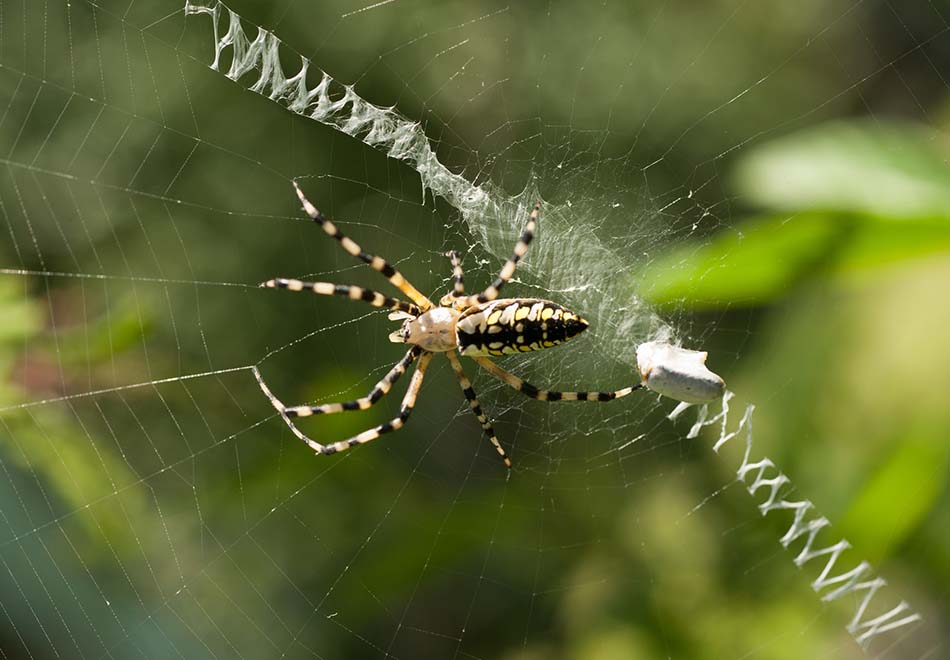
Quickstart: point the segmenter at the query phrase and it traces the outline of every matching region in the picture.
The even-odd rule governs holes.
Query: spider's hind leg
[[[473,358],[477,364],[501,381],[525,395],[531,398],[544,401],[609,401],[624,397],[643,387],[642,382],[613,391],[560,391],[541,389],[527,382],[503,369],[487,358],[477,356]]]
[[[466,375],[459,359],[453,352],[445,352],[446,355],[457,378],[464,395],[468,401],[472,411],[481,425],[484,433],[509,469],[511,468],[512,464],[496,435],[492,424],[482,410],[470,381]]]
[[[536,230],[540,209],[540,201],[534,205],[524,229],[513,251],[512,256],[508,259],[495,280],[482,293],[468,297],[465,302],[465,306],[473,306],[494,300],[498,295],[500,290],[512,277],[520,260],[527,252]]]

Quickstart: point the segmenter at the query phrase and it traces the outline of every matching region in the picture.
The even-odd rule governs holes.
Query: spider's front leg
[[[432,353],[424,352],[414,347],[407,354],[373,389],[366,397],[353,401],[312,407],[306,406],[287,407],[274,395],[264,381],[257,367],[253,366],[252,371],[260,387],[296,437],[304,442],[314,451],[319,454],[333,454],[370,441],[377,438],[381,435],[401,428],[409,418],[422,384],[425,372],[432,357]],[[313,414],[337,412],[362,409],[372,405],[388,392],[392,385],[421,352],[419,361],[402,402],[399,415],[386,423],[342,441],[326,445],[314,441],[297,428],[291,418]]]
[[[414,346],[406,354],[370,391],[367,395],[356,400],[323,404],[315,406],[308,405],[288,407],[279,410],[287,417],[305,417],[313,415],[328,414],[356,410],[363,410],[372,406],[388,393],[394,385],[421,353],[421,349]]]
[[[426,370],[434,353],[424,352],[420,358],[412,377],[407,391],[402,401],[398,416],[385,423],[345,440],[328,445],[322,450],[322,454],[330,454],[343,451],[359,444],[367,443],[385,434],[402,428],[408,419],[414,407],[419,392],[421,388]]]
[[[405,279],[405,277],[386,260],[381,257],[365,252],[358,244],[339,230],[335,223],[325,217],[305,196],[295,180],[293,186],[305,212],[323,229],[326,234],[338,242],[347,253],[369,265],[373,269],[385,277],[390,283],[401,291],[421,309],[426,310],[433,306],[430,300]]]
[[[258,285],[264,288],[284,289],[295,292],[310,291],[319,295],[332,295],[344,297],[353,300],[360,300],[374,306],[407,313],[415,316],[421,313],[420,307],[382,294],[376,291],[357,286],[336,284],[325,282],[310,282],[285,278],[274,278]]]

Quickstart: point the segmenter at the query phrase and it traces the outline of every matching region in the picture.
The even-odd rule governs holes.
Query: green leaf
[[[751,219],[716,235],[706,242],[697,242],[678,247],[650,264],[641,275],[641,294],[648,302],[659,305],[686,304],[695,308],[718,308],[723,306],[754,305],[767,302],[781,295],[828,252],[843,229],[842,225],[831,222],[823,215],[805,215],[793,217],[771,217]]]
[[[836,256],[834,271],[845,272],[875,267],[905,259],[915,258],[937,253],[950,253],[950,222],[941,218],[910,220],[898,223],[880,219],[866,219],[857,226],[847,242]]]
[[[931,433],[921,430],[921,436],[908,437],[867,482],[840,524],[840,528],[846,537],[857,544],[866,558],[873,562],[888,556],[892,549],[910,534],[931,510],[946,485],[948,452],[947,446]]]
[[[841,121],[826,124],[783,137],[751,150],[736,166],[736,186],[746,198],[764,207],[784,211],[823,210],[865,213],[891,219],[934,216],[950,218],[950,146],[939,143],[934,131],[909,124],[862,121]]]
[[[899,223],[873,217],[819,213],[809,213],[787,217],[769,217],[749,219],[706,240],[678,247],[650,264],[640,276],[640,295],[649,302],[658,305],[686,305],[700,310],[763,304],[785,295],[804,279],[854,272],[933,253],[950,253],[950,222],[941,218],[909,219]]]

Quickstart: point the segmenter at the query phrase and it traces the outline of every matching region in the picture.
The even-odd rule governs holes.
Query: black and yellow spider
[[[368,264],[414,302],[408,303],[362,287],[276,278],[265,282],[262,286],[346,297],[393,310],[388,318],[403,321],[401,328],[390,335],[390,341],[412,345],[406,354],[365,397],[350,401],[312,406],[285,406],[272,394],[255,367],[254,372],[260,386],[295,435],[320,454],[333,454],[370,441],[402,427],[411,414],[428,365],[436,352],[445,354],[475,415],[487,436],[508,467],[511,463],[496,436],[491,423],[482,410],[458,355],[468,356],[492,375],[529,397],[544,401],[607,401],[623,397],[640,388],[640,383],[614,391],[551,391],[537,388],[496,365],[487,357],[541,350],[566,342],[587,328],[588,322],[573,312],[553,302],[531,298],[497,299],[500,289],[513,276],[518,262],[525,254],[534,235],[541,205],[535,205],[514,251],[492,284],[478,295],[465,296],[460,255],[454,251],[447,254],[453,267],[454,288],[436,305],[412,285],[387,260],[364,252],[360,246],[343,234],[308,201],[295,182],[294,187],[306,213],[350,254]],[[395,383],[418,358],[418,362],[397,418],[345,440],[326,445],[315,442],[300,431],[290,418],[369,408],[390,391]]]

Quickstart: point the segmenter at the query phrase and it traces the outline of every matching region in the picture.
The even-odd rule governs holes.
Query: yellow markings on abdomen
[[[553,302],[539,299],[501,299],[471,307],[463,313],[456,324],[458,349],[463,356],[498,356],[540,350],[564,343],[588,327],[588,323],[576,314]]]

